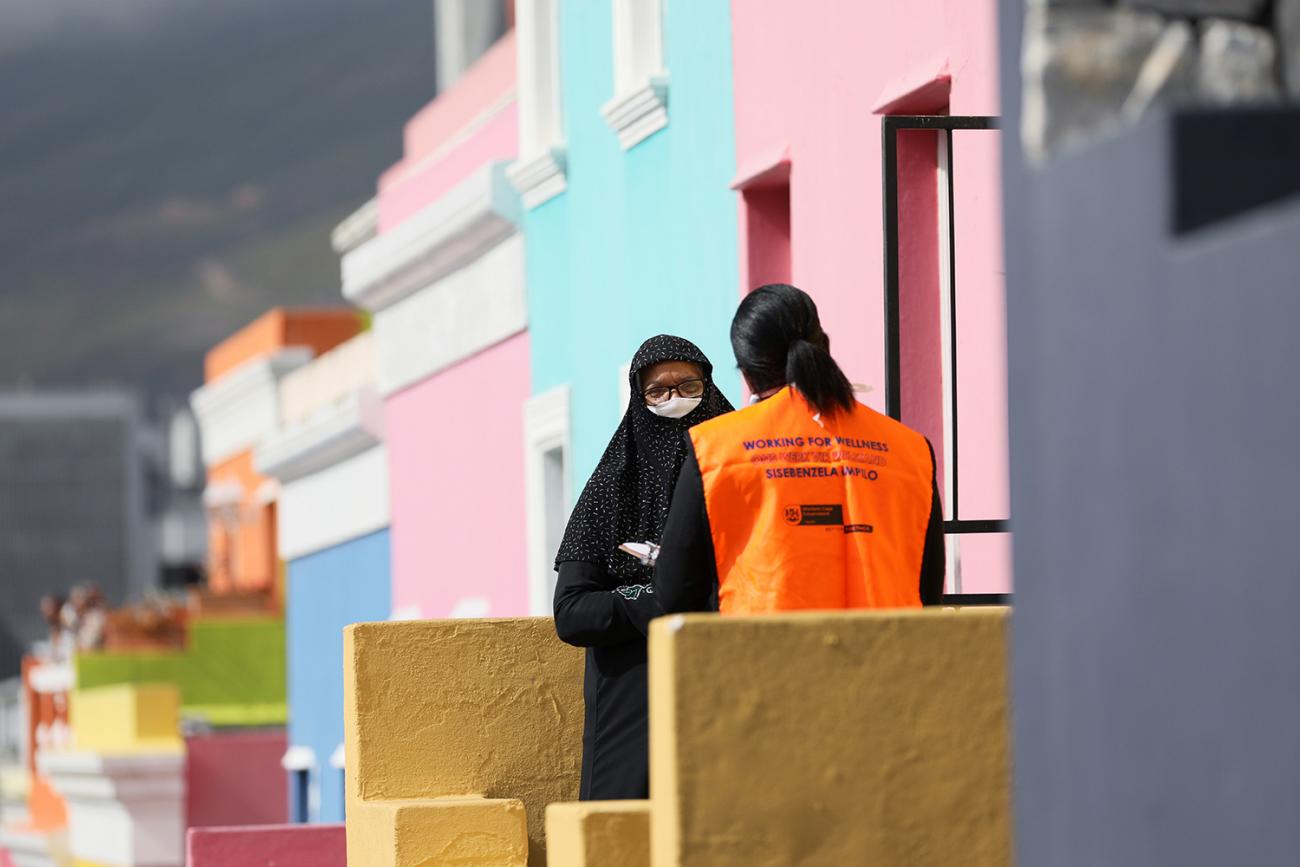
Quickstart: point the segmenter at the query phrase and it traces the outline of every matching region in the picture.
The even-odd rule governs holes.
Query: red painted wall
[[[346,848],[344,824],[328,825],[286,825],[192,829],[187,834],[187,867],[346,867]]]
[[[288,822],[287,776],[279,763],[288,745],[284,730],[267,731],[220,733],[188,737],[186,777],[187,791],[186,823],[189,828],[228,825],[264,825]]]

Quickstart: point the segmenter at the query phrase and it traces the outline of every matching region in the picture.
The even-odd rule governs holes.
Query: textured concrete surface
[[[581,754],[583,653],[557,640],[551,618],[429,621],[358,624],[346,628],[344,642],[345,745],[348,759],[347,788],[350,865],[390,864],[377,845],[366,844],[353,832],[361,827],[363,810],[390,809],[379,802],[476,795],[519,799],[527,810],[530,864],[544,864],[544,811],[547,803],[577,799]]]
[[[739,867],[871,864],[976,867],[1011,863],[1006,636],[1009,618],[1006,609],[779,614],[761,618],[691,615],[662,618],[652,623],[650,645],[652,856],[655,867]]]
[[[216,827],[189,830],[186,843],[186,867],[346,867],[345,830],[343,824],[297,825],[272,825]]]
[[[524,804],[516,799],[491,799],[468,797],[365,802],[349,808],[347,820],[348,867],[441,867],[446,864],[461,867],[525,867],[529,862],[529,842]]]
[[[72,748],[78,751],[110,754],[144,752],[179,751],[182,747],[180,736],[180,694],[176,686],[162,684],[110,686],[76,690],[71,693],[70,720],[74,739]]]
[[[546,811],[546,826],[550,867],[650,867],[650,802],[645,800],[558,803],[550,805]]]

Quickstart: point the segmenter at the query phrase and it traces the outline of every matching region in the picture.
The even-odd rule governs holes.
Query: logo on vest
[[[804,504],[800,505],[787,505],[784,512],[786,522],[791,525],[802,526],[839,526],[843,524],[843,506],[839,504]]]

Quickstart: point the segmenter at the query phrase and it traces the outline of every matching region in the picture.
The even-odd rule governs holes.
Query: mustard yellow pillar
[[[605,867],[610,864],[619,867],[650,867],[650,802],[645,800],[558,803],[550,805],[546,813],[546,827],[550,867]]]
[[[431,864],[432,850],[453,822],[467,834],[477,825],[503,841],[515,816],[530,866],[545,864],[544,812],[547,803],[577,799],[581,761],[583,652],[558,641],[550,618],[362,623],[345,630],[345,733],[349,867],[400,867]],[[463,864],[503,864],[507,862],[462,860]]]
[[[652,623],[650,645],[652,855],[654,867],[786,867],[790,865],[927,865],[931,867],[1003,867],[1011,862],[1006,635],[1009,621],[1005,610],[959,610],[787,614],[752,618],[694,615],[663,618]]]

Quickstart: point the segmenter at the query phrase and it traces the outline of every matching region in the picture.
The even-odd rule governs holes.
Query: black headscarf
[[[644,342],[633,357],[629,374],[631,397],[626,413],[572,511],[555,563],[570,561],[589,562],[604,567],[620,586],[651,581],[651,571],[634,557],[618,550],[618,545],[628,542],[659,541],[676,480],[686,454],[684,432],[694,425],[734,409],[712,380],[712,364],[692,342],[670,335],[659,335]],[[700,404],[690,414],[678,419],[658,417],[644,405],[639,374],[649,366],[667,361],[689,361],[701,367],[707,388]]]

